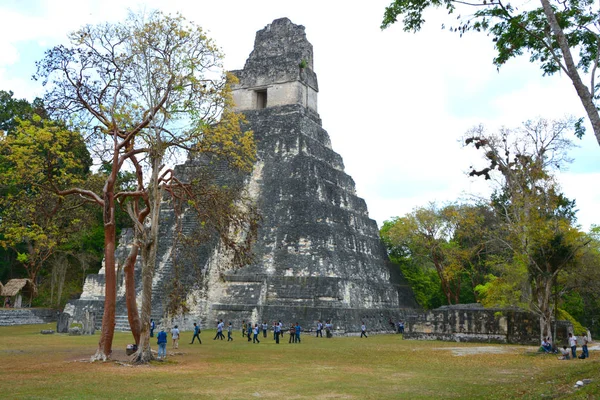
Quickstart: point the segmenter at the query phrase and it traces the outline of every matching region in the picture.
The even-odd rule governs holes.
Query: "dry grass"
[[[183,332],[178,354],[170,355],[167,362],[154,362],[150,365],[138,367],[112,362],[91,364],[87,361],[97,345],[98,336],[40,335],[40,329],[53,329],[49,324],[12,327],[0,327],[0,399],[36,399],[40,398],[81,399],[91,398],[114,399],[251,399],[255,398],[276,399],[323,399],[448,398],[487,399],[560,397],[565,398],[600,398],[600,364],[594,351],[590,360],[559,361],[553,356],[534,356],[526,354],[533,348],[522,346],[494,346],[437,342],[402,341],[399,335],[372,335],[367,340],[356,337],[325,339],[305,335],[301,344],[288,344],[287,339],[277,346],[270,337],[254,345],[241,339],[239,331],[234,333],[235,342],[213,341],[214,332],[202,332],[203,344],[188,345],[191,332]],[[123,348],[131,339],[130,334],[116,333],[114,358],[126,360]],[[581,389],[573,389],[574,382],[584,378],[593,378],[593,383]],[[499,347],[503,353],[492,353]]]

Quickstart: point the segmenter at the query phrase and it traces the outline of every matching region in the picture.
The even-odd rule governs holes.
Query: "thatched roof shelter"
[[[13,279],[9,281],[4,286],[0,287],[1,291],[0,296],[6,296],[10,297],[15,296],[21,291],[23,295],[35,293],[36,289],[34,283],[29,279]]]

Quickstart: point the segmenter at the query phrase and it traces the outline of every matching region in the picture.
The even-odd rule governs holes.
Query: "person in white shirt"
[[[320,337],[319,336],[322,338],[322,333],[323,325],[320,319],[317,324],[316,335],[316,337]]]
[[[259,328],[258,324],[255,324],[255,326],[253,330],[253,343],[260,343],[259,338],[258,340]]]
[[[266,338],[267,336],[268,325],[266,321],[263,321],[262,327],[263,333],[263,337]]]
[[[366,335],[366,326],[364,322],[362,322],[361,329],[361,337],[360,335],[361,339],[364,335],[365,338],[369,337]]]
[[[178,345],[180,332],[177,325],[176,324],[172,330],[171,329],[172,341],[172,348],[174,349],[178,349]]]
[[[569,345],[571,348],[572,358],[575,359],[576,359],[577,356],[576,355],[577,337],[575,336],[571,333],[569,333],[568,337]]]

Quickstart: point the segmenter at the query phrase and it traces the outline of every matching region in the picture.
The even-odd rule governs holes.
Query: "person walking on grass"
[[[255,326],[253,332],[253,343],[260,343],[259,339],[258,338],[259,333],[260,329],[258,324],[255,324]]]
[[[227,330],[228,328],[228,337],[227,341],[233,341],[232,334],[232,324],[233,323],[229,322],[228,326]]]
[[[178,349],[178,345],[180,332],[177,325],[176,324],[172,330],[171,329],[172,341],[172,348],[174,349]]]
[[[295,329],[294,324],[291,324],[289,331],[289,342],[287,343],[296,343],[295,336]]]
[[[266,338],[267,338],[267,335],[268,325],[266,321],[263,321],[262,327],[263,333],[263,337]]]
[[[280,328],[276,321],[273,326],[274,328],[274,333],[276,344],[279,344]]]
[[[574,359],[577,357],[576,352],[577,341],[577,337],[575,336],[571,333],[569,333],[568,338],[569,345],[571,349],[572,357]]]
[[[247,325],[245,320],[243,320],[242,323],[242,329],[241,327],[242,333],[242,334],[243,339],[246,335]]]
[[[166,357],[167,334],[164,330],[164,328],[161,328],[161,329],[157,336],[158,352],[158,359],[161,360],[165,359]]]
[[[317,324],[316,335],[316,337],[321,337],[322,339],[322,333],[323,325],[321,320],[319,320]]]
[[[200,345],[201,344],[202,344],[199,334],[201,333],[200,326],[196,324],[198,323],[194,323],[194,333],[191,344],[193,344],[196,338],[198,339]]]
[[[298,322],[296,322],[295,331],[295,341],[296,343],[300,343],[301,342],[300,335],[302,329]]]
[[[283,324],[281,320],[278,321],[279,330],[279,334],[280,338],[283,338],[284,333],[284,329]]]
[[[252,338],[253,330],[251,321],[249,321],[247,327],[247,336],[248,342],[252,341]]]
[[[154,335],[155,323],[153,319],[151,319],[150,322],[150,337],[154,337]]]
[[[222,332],[224,327],[224,324],[222,320],[223,319],[219,320],[217,327],[217,333],[214,339],[212,340],[216,340],[218,338],[222,340],[224,339],[224,336]]]
[[[366,335],[366,326],[363,320],[361,327],[361,334],[360,338],[362,338],[364,336],[365,338],[369,337]]]

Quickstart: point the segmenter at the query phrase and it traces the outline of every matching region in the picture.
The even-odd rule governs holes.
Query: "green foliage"
[[[565,320],[571,322],[573,325],[574,333],[576,336],[587,335],[587,329],[582,326],[577,320],[566,311],[562,309],[559,309],[557,313],[557,319],[560,320]]]
[[[420,304],[430,303],[427,299],[434,299],[434,293],[430,290],[434,283],[431,279],[432,273],[437,275],[436,283],[440,285],[446,304],[453,304],[476,301],[476,294],[472,289],[482,281],[486,270],[485,260],[487,256],[486,232],[493,220],[485,218],[489,214],[485,205],[462,205],[450,204],[440,208],[431,203],[428,207],[418,208],[404,217],[385,222],[380,233],[392,259],[398,262],[406,272],[407,279],[411,279]]]
[[[299,64],[299,68],[303,69],[307,67],[308,65],[307,61],[304,59],[302,59]]]
[[[31,103],[24,99],[13,99],[14,92],[10,91],[7,92],[0,89],[0,130],[9,133],[13,132],[16,128],[20,120],[33,120],[34,115],[41,119],[48,118],[41,99],[37,98]]]

